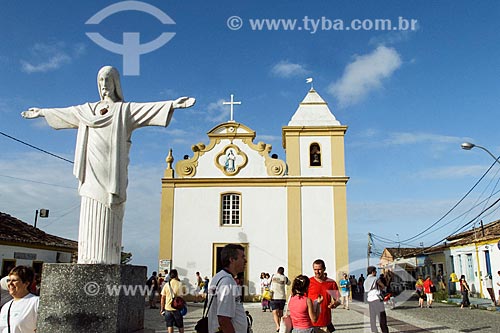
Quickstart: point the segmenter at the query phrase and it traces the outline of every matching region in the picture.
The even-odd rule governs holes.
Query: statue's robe
[[[87,103],[82,105],[64,108],[43,109],[43,114],[50,126],[56,129],[78,128],[73,174],[79,179],[79,193],[81,197],[81,205],[78,247],[78,263],[91,264],[99,263],[108,264],[120,264],[121,254],[122,227],[126,195],[129,155],[132,131],[137,128],[147,126],[167,126],[173,114],[172,101],[144,103],[122,102],[115,103],[101,116],[102,103]]]

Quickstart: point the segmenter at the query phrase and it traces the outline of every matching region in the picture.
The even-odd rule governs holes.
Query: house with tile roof
[[[489,298],[484,282],[486,276],[491,274],[495,295],[498,295],[499,289],[500,277],[497,273],[500,269],[500,219],[487,224],[483,225],[482,221],[478,223],[470,230],[453,235],[447,238],[447,244],[449,251],[447,261],[449,271],[454,272],[458,277],[464,275],[474,293],[484,298]]]
[[[449,278],[451,273],[455,273],[459,277],[464,274],[472,292],[477,296],[488,299],[489,295],[485,285],[485,278],[488,274],[492,278],[494,294],[498,295],[499,291],[500,275],[496,272],[500,271],[500,219],[487,224],[476,223],[472,229],[449,236],[444,244],[426,248],[385,248],[381,256],[379,266],[385,271],[390,271],[394,273],[396,282],[402,282],[399,276],[411,276],[415,278],[419,275],[425,276],[429,275],[435,282],[440,270],[444,277],[444,281],[448,286],[450,294],[459,289],[458,283],[451,283]]]
[[[0,212],[0,249],[1,265],[0,269],[2,277],[8,274],[10,269],[18,265],[23,265],[32,266],[37,273],[41,272],[43,263],[71,263],[77,252],[78,246],[78,242],[68,239],[49,234],[22,221],[6,213]]]

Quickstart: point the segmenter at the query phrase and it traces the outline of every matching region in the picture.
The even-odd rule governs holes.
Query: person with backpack
[[[150,309],[159,309],[156,305],[156,294],[159,290],[159,282],[157,277],[157,273],[158,272],[154,271],[151,277],[147,280],[146,284],[148,288],[149,292],[149,301]]]

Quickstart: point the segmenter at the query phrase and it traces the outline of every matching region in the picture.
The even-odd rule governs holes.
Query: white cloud
[[[229,120],[230,107],[227,105],[223,105],[224,100],[223,99],[219,99],[218,101],[210,103],[207,108],[207,111],[205,119],[210,122],[215,123],[225,122]]]
[[[434,148],[438,146],[444,147],[450,144],[457,145],[466,141],[471,141],[471,139],[467,137],[462,137],[442,135],[422,132],[397,132],[387,133],[374,129],[368,129],[368,130],[358,132],[357,138],[360,140],[351,142],[350,146],[377,147],[411,145],[421,144],[423,143],[428,144]]]
[[[468,166],[454,166],[428,169],[418,172],[416,176],[423,179],[438,179],[438,180],[454,178],[471,177],[479,177],[483,175],[488,168],[488,166],[484,165],[470,165]]]
[[[356,56],[354,61],[347,65],[341,78],[337,81],[329,86],[328,91],[338,99],[340,107],[344,107],[358,103],[362,100],[372,91],[382,86],[382,80],[389,77],[401,66],[402,62],[400,55],[394,48],[389,48],[384,46],[380,46],[368,55]]]
[[[305,67],[304,65],[289,62],[288,60],[283,60],[273,66],[271,73],[275,76],[285,78],[295,77],[299,77],[304,76],[310,73]]]
[[[419,132],[415,133],[407,132],[393,132],[395,133],[390,133],[388,138],[384,140],[384,144],[397,145],[402,145],[424,143],[460,143],[468,140],[467,138],[461,137],[450,136]]]
[[[51,44],[38,43],[34,45],[30,51],[32,60],[21,60],[22,71],[28,73],[28,74],[40,72],[46,72],[58,69],[64,65],[71,63],[73,59],[84,54],[86,49],[84,44],[77,44],[69,48],[65,43],[58,42]]]

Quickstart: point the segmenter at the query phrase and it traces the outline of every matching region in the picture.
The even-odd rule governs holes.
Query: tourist
[[[324,299],[319,295],[317,300],[313,302],[310,298],[306,296],[308,292],[310,281],[308,277],[304,275],[299,275],[294,280],[292,287],[292,292],[288,307],[293,328],[292,332],[303,333],[316,333],[315,328],[313,324],[317,319],[319,312],[320,305]]]
[[[491,274],[486,274],[486,275],[483,280],[484,282],[485,289],[487,290],[493,305],[494,306],[496,305],[495,294],[494,294],[492,278]]]
[[[427,276],[425,281],[423,283],[423,287],[425,295],[426,295],[427,305],[428,308],[432,308],[433,298],[433,291],[435,287],[430,277],[431,276]]]
[[[319,300],[319,295],[323,300],[320,305],[320,312],[316,321],[313,321],[313,325],[316,329],[317,333],[324,333],[333,332],[335,329],[332,322],[331,309],[335,308],[339,304],[338,300],[340,297],[337,284],[333,279],[327,278],[326,273],[325,275],[326,265],[322,259],[318,259],[313,262],[314,277],[310,277],[310,284],[308,292],[308,297],[312,300]]]
[[[370,265],[367,270],[367,277],[364,283],[364,290],[368,292],[367,299],[369,306],[370,322],[371,332],[377,332],[376,319],[378,316],[380,328],[383,333],[388,333],[387,318],[385,310],[384,302],[379,299],[380,291],[385,289],[386,286],[377,278],[377,274],[376,267]]]
[[[420,308],[423,308],[424,304],[424,283],[420,274],[415,284],[416,294],[417,292],[419,304]]]
[[[9,272],[7,286],[12,299],[3,306],[0,313],[0,332],[35,332],[39,306],[39,297],[31,294],[29,288],[34,280],[34,272],[31,267],[23,266],[16,266]]]
[[[343,308],[349,310],[349,304],[350,282],[346,273],[343,274],[343,279],[339,280],[340,288],[341,302],[343,306]]]
[[[269,290],[270,283],[269,274],[264,272],[262,272],[260,276],[261,299],[261,307],[263,312],[266,312],[268,308],[269,309],[270,309],[269,304],[269,300],[263,297],[264,293]]]
[[[497,286],[499,286],[500,287],[500,271],[497,272],[499,281],[497,282]],[[499,293],[498,298],[497,305],[500,306],[500,288],[499,289]]]
[[[183,291],[183,287],[178,277],[178,273],[176,269],[172,269],[169,274],[171,279],[167,282],[166,282],[161,292],[161,301],[160,314],[165,318],[167,330],[168,333],[173,333],[174,329],[174,326],[178,328],[179,333],[183,333],[184,331],[183,319],[180,310],[176,309],[172,306],[172,302],[175,297],[182,295]]]
[[[159,284],[156,271],[154,271],[151,277],[147,280],[146,284],[148,288],[149,292],[149,303],[150,309],[157,309],[156,302],[156,293],[159,292]]]
[[[203,283],[204,283],[202,278],[199,272],[194,273],[196,274],[195,291],[195,298],[194,302],[197,303],[201,301],[203,297],[202,294]]]
[[[271,278],[271,284],[272,298],[270,302],[270,307],[272,311],[274,320],[278,331],[279,331],[280,323],[286,301],[286,292],[285,287],[291,284],[290,280],[284,275],[284,267],[279,267],[277,271]]]
[[[470,288],[467,282],[466,283],[465,275],[461,275],[459,282],[460,284],[460,291],[462,295],[461,308],[468,307],[470,306],[470,302],[469,298]]]
[[[247,329],[248,325],[247,318],[242,302],[241,286],[238,286],[234,278],[235,276],[244,271],[247,260],[242,246],[238,244],[228,244],[222,249],[220,261],[223,268],[213,277],[208,290],[208,303],[211,304],[208,314],[208,327],[209,333],[221,332],[224,333],[247,333]]]

